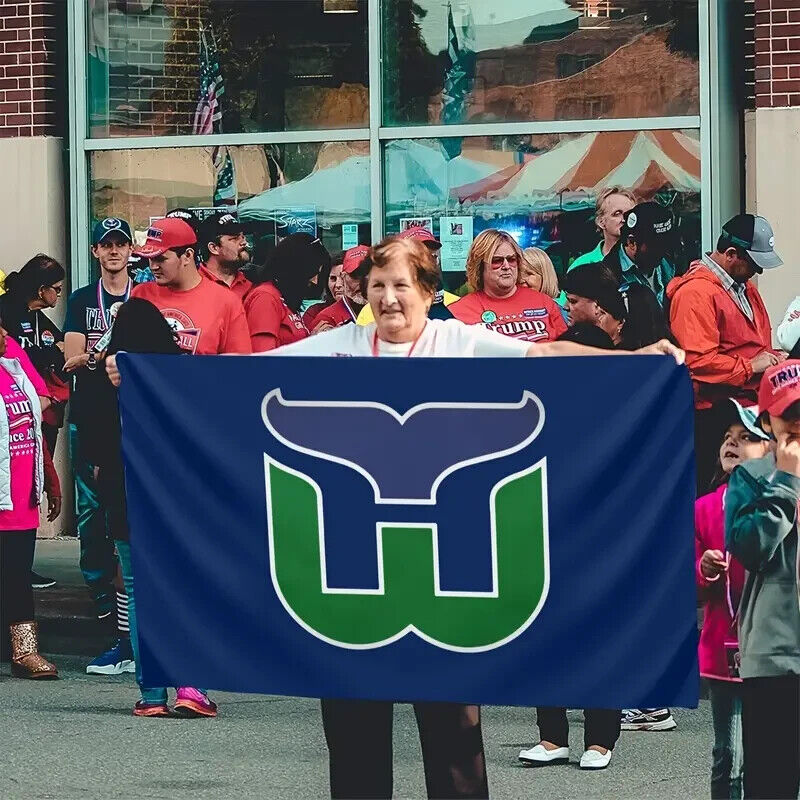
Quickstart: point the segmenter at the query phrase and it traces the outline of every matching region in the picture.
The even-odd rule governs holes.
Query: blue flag
[[[686,370],[664,356],[524,359],[372,359],[151,356],[120,355],[123,441],[144,685],[193,685],[225,690],[306,696],[604,708],[696,706],[698,697],[696,599],[694,582],[692,390]]]

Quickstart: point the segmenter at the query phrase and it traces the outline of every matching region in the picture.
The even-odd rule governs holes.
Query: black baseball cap
[[[639,241],[655,241],[668,240],[674,229],[673,215],[670,210],[654,202],[645,202],[637,205],[624,215],[623,234],[632,234]]]
[[[164,218],[178,218],[183,220],[192,227],[195,233],[199,235],[201,223],[199,217],[192,211],[186,208],[175,208],[175,209],[168,211]]]
[[[235,214],[227,211],[217,212],[207,217],[202,223],[200,231],[201,244],[205,246],[210,242],[223,235],[235,236],[245,231],[245,226],[241,223]]]
[[[108,217],[97,222],[93,229],[92,238],[92,244],[95,245],[105,240],[110,234],[118,234],[122,236],[132,243],[133,239],[128,222],[120,218],[112,217]]]
[[[610,271],[598,263],[583,265],[569,271],[562,280],[562,288],[566,293],[586,298],[595,302],[616,320],[625,320],[628,314],[623,296],[618,283]]]
[[[759,269],[772,269],[780,266],[784,263],[774,249],[775,239],[773,229],[767,220],[763,217],[750,214],[740,214],[727,221],[722,229],[722,235],[735,245],[744,249]]]

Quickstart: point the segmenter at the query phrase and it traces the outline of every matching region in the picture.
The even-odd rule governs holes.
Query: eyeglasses
[[[63,290],[63,286],[55,286],[51,285],[46,288],[48,288],[52,289],[56,292],[57,296],[61,295]]]
[[[514,255],[508,256],[493,256],[490,263],[493,269],[501,269],[506,261],[510,267],[517,267],[519,263],[518,255]]]

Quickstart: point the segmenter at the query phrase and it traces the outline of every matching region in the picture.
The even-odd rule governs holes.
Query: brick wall
[[[800,0],[755,0],[755,99],[757,108],[800,106]]]
[[[144,10],[138,10],[136,5],[125,7],[115,6],[108,15],[108,87],[93,86],[94,90],[106,95],[92,121],[93,133],[97,135],[139,135],[146,136],[190,133],[199,93],[198,60],[200,20],[207,0],[158,0]]]
[[[0,137],[35,136],[62,136],[64,131],[59,82],[63,80],[63,70],[58,78],[60,55],[67,41],[57,42],[57,34],[66,39],[64,0],[0,0]]]

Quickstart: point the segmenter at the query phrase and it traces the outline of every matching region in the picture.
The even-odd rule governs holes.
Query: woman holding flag
[[[385,357],[438,356],[447,357],[508,357],[609,354],[570,342],[532,343],[493,332],[481,325],[467,325],[457,320],[428,319],[427,314],[438,287],[439,273],[431,250],[418,240],[391,237],[372,249],[355,273],[360,278],[362,289],[376,320],[368,326],[346,325],[280,349],[277,355],[338,355]],[[392,794],[392,704],[382,701],[322,700],[323,723],[330,754],[331,793],[333,798],[356,797],[390,798]],[[479,706],[447,703],[414,703],[420,735],[428,796],[438,798],[489,797]],[[683,353],[665,340],[638,352],[667,353],[682,361]]]
[[[344,325],[319,335],[309,337],[264,354],[295,356],[436,357],[524,357],[584,355],[617,355],[624,351],[601,351],[570,342],[531,343],[492,331],[481,325],[467,325],[457,320],[428,319],[427,313],[436,293],[440,273],[430,249],[418,240],[390,237],[369,250],[354,272],[376,320],[368,325]],[[335,798],[390,798],[392,794],[392,702],[323,699],[321,708],[330,756],[331,795]],[[479,706],[462,704],[421,702],[414,704],[420,732],[428,797],[442,798],[484,798],[489,796]],[[637,352],[670,355],[681,363],[685,354],[664,340]],[[118,385],[121,377],[112,356],[105,365],[113,384]]]

